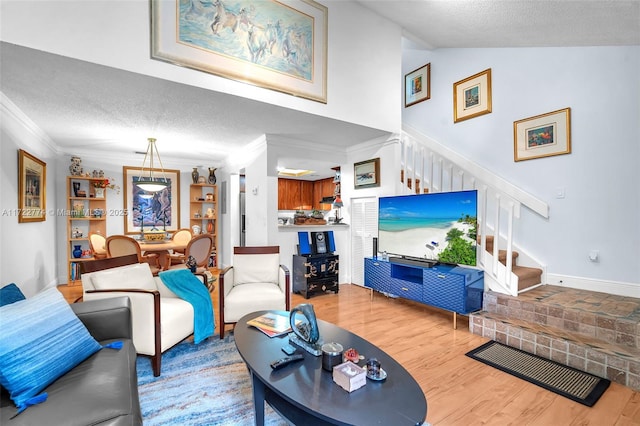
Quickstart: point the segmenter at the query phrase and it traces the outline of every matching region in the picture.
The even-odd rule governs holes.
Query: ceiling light
[[[315,171],[302,169],[291,169],[282,167],[278,167],[278,175],[281,176],[299,177],[315,173]]]
[[[137,186],[148,193],[154,193],[162,190],[169,186],[169,183],[165,175],[159,153],[155,146],[156,138],[148,138],[148,145],[140,172],[139,178],[135,184]],[[164,177],[154,177],[154,154],[156,155],[161,168],[162,176]],[[148,173],[145,174],[145,165],[148,157],[150,160],[148,169]]]

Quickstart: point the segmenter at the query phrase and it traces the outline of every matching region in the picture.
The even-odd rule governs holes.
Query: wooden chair
[[[92,252],[95,259],[103,259],[107,257],[106,244],[106,238],[102,234],[96,233],[91,233],[89,236],[89,246]]]
[[[138,263],[149,263],[153,275],[157,275],[160,271],[160,268],[158,264],[158,256],[154,254],[143,255],[137,241],[129,236],[121,235],[114,235],[107,238],[105,244],[107,255],[108,258],[125,256],[127,255],[136,254],[138,258]]]
[[[191,230],[187,228],[183,228],[177,230],[172,236],[171,241],[177,244],[186,246],[193,237]],[[183,263],[183,259],[186,248],[181,249],[172,249],[173,252],[170,257],[171,264],[176,264]]]
[[[280,263],[279,246],[263,246],[261,247],[235,247],[232,261],[232,265],[221,271],[219,277],[220,291],[220,339],[224,338],[225,324],[234,324],[243,316],[249,313],[261,310],[290,310],[290,274],[288,268]]]
[[[196,260],[197,270],[196,268],[196,273],[202,273],[207,269],[208,263],[213,247],[213,237],[209,234],[201,234],[192,238],[185,249],[184,255],[180,258],[181,262],[180,264],[171,266],[169,269],[177,269],[186,267],[185,263],[189,256],[193,256]]]

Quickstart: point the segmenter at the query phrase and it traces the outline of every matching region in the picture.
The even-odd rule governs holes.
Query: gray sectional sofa
[[[4,426],[25,425],[62,425],[66,426],[81,425],[142,425],[142,418],[139,401],[136,365],[136,352],[132,340],[131,306],[128,297],[119,297],[72,304],[72,309],[87,328],[91,335],[102,345],[116,341],[123,341],[123,347],[119,350],[100,350],[54,382],[44,390],[48,395],[47,400],[40,404],[32,406],[15,416],[17,409],[3,388],[2,393],[0,415],[0,424]]]

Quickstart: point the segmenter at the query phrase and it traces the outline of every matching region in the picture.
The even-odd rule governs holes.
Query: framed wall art
[[[25,151],[21,149],[18,152],[18,179],[19,183],[18,200],[18,222],[22,223],[44,221],[46,220],[46,163]]]
[[[491,69],[486,70],[455,83],[453,87],[454,105],[454,123],[473,118],[482,115],[490,113],[492,109],[491,88]]]
[[[124,188],[123,192],[125,211],[124,219],[125,229],[125,234],[139,233],[143,230],[150,230],[154,228],[171,232],[179,229],[180,221],[180,196],[179,192],[180,186],[180,170],[154,169],[144,168],[145,177],[151,169],[156,177],[166,177],[169,184],[165,189],[153,194],[147,194],[134,184],[140,179],[140,167],[123,166],[123,172]]]
[[[570,118],[570,108],[563,109],[527,118],[514,122],[514,161],[519,161],[571,153]]]
[[[405,108],[423,101],[430,99],[430,62],[406,75],[405,76]]]
[[[359,189],[371,187],[376,187],[380,186],[380,159],[378,158],[373,159],[360,162],[354,164],[354,185],[355,189]]]
[[[151,0],[151,57],[166,62],[324,103],[327,102],[327,44],[328,8],[311,0],[220,0],[208,2],[172,0]]]

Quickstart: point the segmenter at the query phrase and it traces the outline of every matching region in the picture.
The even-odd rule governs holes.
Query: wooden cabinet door
[[[287,203],[288,197],[288,180],[280,178],[278,180],[278,210],[290,210]]]
[[[310,210],[314,208],[314,192],[314,182],[310,181],[299,181],[300,185],[300,209],[306,210]]]

